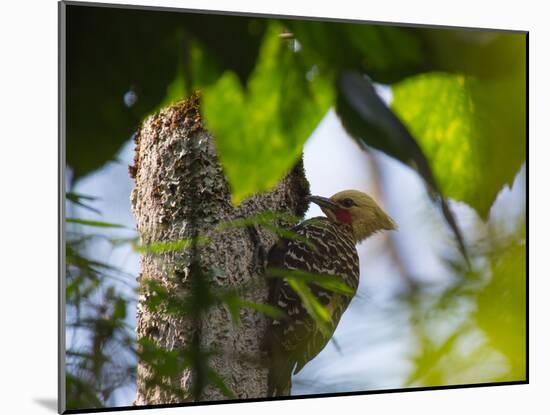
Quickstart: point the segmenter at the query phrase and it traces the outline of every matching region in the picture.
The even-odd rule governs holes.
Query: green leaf
[[[281,237],[291,240],[296,240],[302,242],[311,249],[316,249],[309,239],[287,228],[272,224],[276,220],[281,220],[287,223],[294,223],[299,222],[300,218],[290,214],[278,212],[271,212],[269,211],[248,217],[220,223],[215,229],[224,231],[222,230],[237,228],[241,228],[249,226],[260,226]]]
[[[526,156],[525,74],[520,72],[505,78],[481,80],[476,78],[444,73],[431,73],[413,77],[393,86],[393,97],[392,108],[404,122],[418,142],[429,161],[443,195],[468,204],[477,210],[481,217],[486,219],[490,208],[496,196],[505,184],[511,184]]]
[[[415,369],[411,372],[407,386],[436,386],[445,384],[512,381],[524,380],[526,376],[526,250],[524,229],[520,228],[518,233],[508,240],[494,239],[485,258],[489,267],[483,269],[482,274],[475,272],[460,275],[456,286],[451,286],[446,293],[436,295],[419,292],[410,297],[413,327],[419,347],[418,353],[413,359]],[[492,235],[499,235],[498,231]],[[444,328],[443,332],[437,328]]]
[[[266,211],[258,214],[249,216],[244,218],[240,218],[224,222],[217,225],[216,229],[221,230],[231,229],[236,228],[242,228],[248,226],[271,224],[277,220],[281,220],[290,223],[295,223],[300,221],[300,218],[294,215],[284,212],[280,212]]]
[[[194,243],[198,246],[203,245],[208,242],[208,238],[204,237],[199,237],[193,243],[193,239],[189,238],[172,241],[164,241],[156,242],[148,244],[141,245],[135,244],[134,249],[139,253],[147,253],[158,254],[168,252],[178,251],[188,249],[192,247]]]
[[[239,203],[255,193],[270,190],[289,171],[299,158],[303,144],[328,110],[333,98],[332,83],[320,74],[308,76],[313,67],[311,63],[307,64],[300,54],[291,49],[287,40],[281,38],[282,27],[273,22],[266,32],[257,63],[244,90],[237,76],[231,72],[225,72],[218,82],[203,91],[203,109],[208,127],[215,136],[220,160],[231,187],[233,203]]]
[[[137,236],[131,236],[133,237],[119,238],[108,238],[108,241],[114,246],[120,246],[124,245],[129,244],[134,247],[139,244],[139,237]]]
[[[155,279],[149,278],[144,278],[142,282],[143,286],[143,291],[146,295],[144,303],[150,312],[157,312],[162,307],[169,301],[169,292],[167,288]]]
[[[233,295],[227,295],[222,298],[222,301],[225,305],[230,315],[232,320],[235,325],[240,325],[240,311],[241,307],[237,297]]]
[[[251,308],[274,319],[281,319],[285,317],[285,314],[279,309],[275,307],[268,304],[264,304],[241,299],[241,307]]]
[[[66,374],[67,405],[67,409],[83,410],[81,408],[100,408],[105,407],[103,403],[98,397],[98,392],[95,388],[95,385],[88,382],[76,375],[69,373]]]
[[[331,336],[331,326],[333,323],[330,315],[326,308],[320,303],[310,289],[309,285],[314,284],[322,288],[341,294],[350,296],[354,294],[354,291],[342,281],[339,277],[332,275],[308,273],[304,271],[272,268],[268,268],[268,274],[273,277],[285,278],[289,285],[299,296],[307,312],[315,321],[321,332],[327,336]]]
[[[524,33],[506,33],[499,31],[451,29],[447,28],[409,28],[369,23],[365,24],[333,22],[317,22],[297,20],[288,22],[289,27],[301,46],[301,50],[321,67],[338,72],[342,70],[354,70],[368,74],[375,82],[391,84],[421,72],[444,71],[489,77],[507,72],[524,63],[526,37]]]
[[[122,225],[105,222],[99,221],[89,220],[74,218],[67,218],[66,221],[68,223],[73,223],[82,225],[87,226],[97,227],[108,228],[126,228],[126,227]]]
[[[181,357],[181,350],[168,350],[158,346],[153,339],[147,337],[143,337],[138,340],[138,355],[140,360],[150,366],[155,376],[161,377],[165,376],[172,377],[180,373],[184,366],[184,363]]]
[[[510,247],[505,252],[493,259],[491,280],[478,296],[478,308],[476,314],[477,321],[488,337],[491,345],[505,355],[510,365],[510,369],[502,380],[526,380],[526,301],[527,297],[526,286],[526,247],[522,243]]]
[[[302,303],[309,314],[316,322],[320,330],[325,335],[329,337],[331,333],[329,324],[332,322],[328,312],[319,302],[305,282],[302,281],[293,277],[287,277],[287,281],[290,286],[298,295],[302,301]]]
[[[113,320],[121,320],[126,318],[126,307],[127,305],[125,299],[119,297],[115,302],[115,304],[112,316]]]
[[[473,75],[482,79],[494,79],[502,76],[506,76],[512,72],[525,71],[526,33],[479,30],[470,30],[442,28],[419,28],[414,31],[421,37],[426,59],[429,62],[426,69],[430,71],[443,71],[451,73],[461,73],[467,75]]]
[[[314,250],[318,249],[316,247],[308,238],[293,231],[292,230],[280,227],[274,225],[264,224],[263,226],[268,230],[275,234],[279,236],[290,240],[299,241],[306,245],[309,249]]]
[[[179,101],[186,98],[189,94],[186,88],[186,84],[184,75],[184,71],[180,64],[178,67],[175,78],[170,82],[166,88],[166,94],[163,100],[159,104],[156,108],[157,112],[158,111],[170,106]]]
[[[227,308],[230,314],[233,323],[237,325],[240,324],[240,310],[243,308],[250,308],[268,316],[274,319],[281,319],[285,317],[285,314],[279,309],[268,304],[264,304],[246,300],[234,292],[222,294],[220,298]]]
[[[353,289],[343,282],[342,278],[337,276],[326,274],[319,274],[311,273],[299,270],[291,270],[285,269],[269,268],[268,273],[273,276],[283,278],[292,278],[308,284],[314,284],[329,291],[348,296],[352,296],[356,293]]]
[[[220,390],[225,396],[231,399],[236,399],[237,397],[235,393],[228,387],[221,376],[213,369],[209,367],[207,376],[208,378],[208,382],[213,386]]]
[[[91,211],[98,214],[102,214],[99,210],[92,207],[83,202],[84,201],[93,201],[98,199],[95,197],[79,194],[72,192],[67,192],[66,195],[67,200],[71,201],[75,204]]]

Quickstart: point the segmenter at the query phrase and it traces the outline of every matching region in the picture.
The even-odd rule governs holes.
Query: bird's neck
[[[326,218],[322,218],[324,219],[333,226],[337,228],[339,232],[343,235],[346,235],[355,245],[356,241],[352,224],[340,221],[336,221]]]

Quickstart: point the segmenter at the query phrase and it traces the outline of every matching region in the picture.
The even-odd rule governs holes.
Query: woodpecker
[[[318,217],[306,220],[292,228],[292,231],[301,237],[292,239],[282,238],[270,249],[268,256],[268,269],[272,268],[303,271],[313,274],[332,275],[339,278],[356,293],[359,281],[359,260],[355,245],[378,231],[395,229],[395,223],[378,205],[369,195],[356,190],[344,190],[330,197],[310,196],[308,200],[318,205],[327,217]],[[268,302],[282,311],[285,318],[271,320],[268,326],[265,340],[270,359],[268,379],[268,396],[289,396],[291,387],[291,376],[297,373],[323,349],[332,336],[342,315],[348,306],[353,296],[346,296],[321,288],[313,283],[307,284],[320,303],[328,312],[331,318],[328,331],[321,331],[302,303],[301,299],[284,278],[272,277],[269,281],[269,295]]]

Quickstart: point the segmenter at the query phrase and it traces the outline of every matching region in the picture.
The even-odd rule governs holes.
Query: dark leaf
[[[360,145],[377,149],[415,168],[424,180],[430,190],[430,194],[436,198],[439,203],[445,218],[455,235],[460,250],[467,262],[468,257],[462,234],[444,196],[441,192],[433,174],[427,158],[415,139],[401,121],[382,100],[377,93],[369,79],[356,72],[344,71],[339,75],[338,86],[337,111],[346,130]]]
[[[66,194],[66,198],[77,205],[89,210],[95,213],[100,214],[102,213],[99,210],[92,207],[85,203],[83,202],[86,201],[93,201],[98,199],[95,197],[88,196],[71,192],[67,192]]]

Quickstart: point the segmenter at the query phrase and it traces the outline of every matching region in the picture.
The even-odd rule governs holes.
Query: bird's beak
[[[327,198],[319,196],[309,196],[307,199],[311,202],[312,202],[316,204],[322,208],[326,208],[332,210],[333,210],[339,207],[339,205]]]

